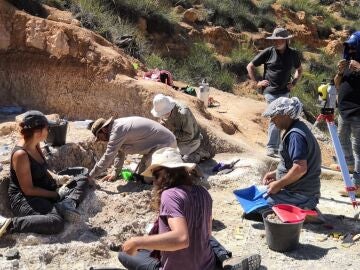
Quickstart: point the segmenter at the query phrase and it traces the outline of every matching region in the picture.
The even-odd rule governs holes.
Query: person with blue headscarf
[[[338,64],[338,70],[334,79],[335,85],[338,91],[338,107],[339,111],[338,124],[338,133],[348,167],[353,171],[353,179],[354,184],[357,188],[356,195],[360,197],[360,31],[355,31],[344,43],[344,51],[343,58]],[[341,194],[347,196],[347,194],[344,190]]]

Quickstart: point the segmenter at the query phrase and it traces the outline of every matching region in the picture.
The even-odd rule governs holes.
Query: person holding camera
[[[342,148],[344,152],[345,158],[350,171],[353,171],[353,184],[357,187],[356,194],[359,198],[360,194],[360,30],[352,34],[344,44],[344,58],[338,62],[338,70],[334,79],[336,87],[338,91],[338,107],[339,111],[338,124],[338,134]],[[342,190],[341,194],[347,196],[347,192]]]

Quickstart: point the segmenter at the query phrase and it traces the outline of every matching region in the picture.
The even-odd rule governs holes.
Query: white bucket
[[[205,106],[208,107],[209,91],[209,84],[204,81],[200,84],[199,90],[197,94],[197,97],[201,100],[203,101]]]

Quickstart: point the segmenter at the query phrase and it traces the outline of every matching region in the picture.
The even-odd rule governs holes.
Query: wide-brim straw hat
[[[108,118],[110,119],[105,120],[104,118],[100,118],[98,119],[92,124],[91,129],[90,129],[93,134],[96,138],[100,130],[108,125],[113,121],[113,117]]]
[[[151,164],[142,174],[143,176],[148,177],[152,177],[152,174],[153,170],[159,167],[172,168],[178,168],[183,167],[189,172],[195,169],[196,165],[195,163],[184,163],[181,158],[180,152],[175,148],[170,147],[166,147],[158,150],[153,153],[152,158]]]
[[[288,31],[286,29],[282,28],[275,28],[271,36],[270,36],[265,39],[272,40],[285,40],[289,39],[293,37],[293,35],[290,35]]]

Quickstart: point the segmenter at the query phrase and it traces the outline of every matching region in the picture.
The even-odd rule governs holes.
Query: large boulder
[[[234,48],[237,43],[237,42],[224,28],[220,26],[215,26],[217,27],[205,27],[205,28],[202,32],[204,40],[214,45],[217,51],[222,54],[229,54],[233,48]]]

